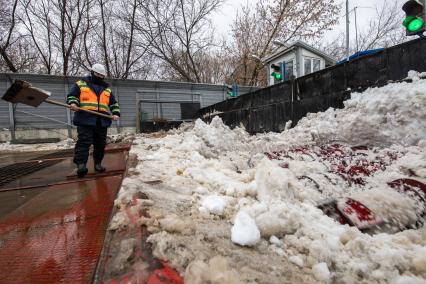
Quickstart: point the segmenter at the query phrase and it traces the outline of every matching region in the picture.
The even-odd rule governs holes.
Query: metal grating
[[[5,216],[0,216],[0,283],[92,283],[94,273],[103,242],[114,200],[121,183],[122,176],[118,175],[87,181],[45,187],[43,192],[23,204]]]
[[[33,159],[30,159],[33,161],[37,160],[53,159],[57,159],[71,157],[74,155],[74,149],[66,149],[68,150],[63,150],[37,157]]]
[[[60,158],[56,160],[34,161],[29,161],[10,165],[0,168],[0,187],[21,177],[35,172],[53,165],[62,161]]]

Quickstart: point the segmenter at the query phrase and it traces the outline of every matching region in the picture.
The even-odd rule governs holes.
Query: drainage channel
[[[74,149],[66,149],[68,150],[64,150],[58,151],[44,155],[31,159],[32,160],[38,160],[53,159],[57,159],[71,157],[74,155]]]
[[[73,155],[73,149],[68,149],[66,150],[62,150],[47,154],[36,157],[24,162],[20,162],[2,167],[0,169],[0,187],[1,187],[15,180],[43,169],[54,165]]]
[[[18,163],[0,168],[0,187],[26,175],[31,174],[42,169],[49,167],[63,161],[63,159],[52,159],[50,160],[35,160]]]

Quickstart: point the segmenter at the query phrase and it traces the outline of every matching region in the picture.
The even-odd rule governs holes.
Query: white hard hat
[[[96,63],[94,64],[93,64],[91,68],[90,69],[90,70],[103,76],[106,77],[107,73],[105,68],[102,64]]]

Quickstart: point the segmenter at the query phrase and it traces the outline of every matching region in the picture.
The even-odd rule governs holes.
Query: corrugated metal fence
[[[199,102],[201,107],[206,107],[226,99],[226,86],[220,85],[155,81],[135,80],[118,80],[112,79],[108,81],[113,92],[120,104],[122,115],[120,122],[114,127],[128,127],[135,128],[139,123],[138,118],[142,116],[138,111],[145,113],[143,119],[149,120],[160,117],[177,120],[181,119],[179,104],[169,102]],[[48,104],[42,104],[37,108],[19,104],[13,105],[1,100],[0,105],[0,130],[27,129],[68,129],[71,136],[72,112],[66,109]],[[0,73],[0,95],[3,95],[14,79],[29,81],[35,86],[51,92],[51,99],[64,102],[68,91],[71,86],[80,77],[68,77],[45,75]],[[240,87],[241,94],[253,91],[251,87]],[[160,104],[166,100],[169,104]]]

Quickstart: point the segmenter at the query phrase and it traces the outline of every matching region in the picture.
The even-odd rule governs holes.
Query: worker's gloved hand
[[[70,104],[71,110],[76,112],[80,110],[79,109],[77,105],[75,104]]]
[[[118,121],[120,117],[116,115],[113,115],[112,118],[114,121]]]

